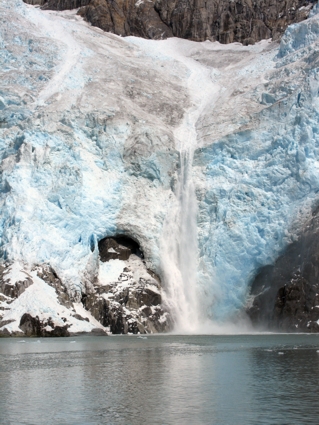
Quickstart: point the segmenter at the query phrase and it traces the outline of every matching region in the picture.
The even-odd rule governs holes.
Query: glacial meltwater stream
[[[0,339],[0,424],[5,425],[110,425],[114,424],[129,425],[156,424],[179,425],[317,425],[319,414],[319,335],[268,335],[214,336],[175,336],[163,335],[143,337],[131,336],[25,339]]]

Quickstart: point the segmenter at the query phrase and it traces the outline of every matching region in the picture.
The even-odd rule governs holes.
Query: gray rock
[[[91,332],[94,336],[107,336],[107,333],[102,330],[104,329],[98,328],[93,328]]]
[[[0,265],[0,293],[1,293],[7,297],[14,298],[12,299],[16,298],[22,294],[29,286],[33,284],[33,281],[31,277],[26,272],[25,275],[25,279],[12,284],[10,282],[6,277],[6,274],[10,265],[11,264],[2,264],[4,265]]]
[[[74,314],[73,317],[78,320],[82,321],[86,321],[89,322],[89,319],[87,318],[82,317],[80,314]]]
[[[15,321],[14,319],[9,319],[11,320],[4,320],[0,321],[0,328],[11,323]]]
[[[68,308],[71,308],[74,300],[71,298],[65,286],[52,267],[48,265],[44,265],[40,266],[36,266],[32,269],[37,271],[37,275],[42,279],[49,285],[54,288],[58,296],[58,299],[61,304]]]
[[[79,14],[93,25],[110,32],[124,36],[133,35],[153,39],[161,39],[173,36],[199,41],[211,40],[223,43],[240,42],[246,45],[268,38],[279,39],[288,25],[306,19],[315,0],[291,0],[275,2],[271,0],[264,0],[252,3],[246,0],[231,1],[227,0],[191,0],[187,3],[183,0],[81,0],[23,0],[31,4],[41,4],[44,9],[59,10],[72,9],[80,7]]]

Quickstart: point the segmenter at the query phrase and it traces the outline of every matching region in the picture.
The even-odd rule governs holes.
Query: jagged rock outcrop
[[[108,0],[23,0],[31,4],[41,4],[44,9],[59,10],[81,8],[78,13],[93,25],[110,32],[124,36],[133,35],[153,39],[161,39],[173,36],[199,41],[209,40],[223,43],[240,42],[244,44],[250,44],[268,38],[278,39],[288,26],[292,23],[301,21],[307,18],[314,0],[289,0],[277,2],[270,0],[264,0],[260,2],[252,2],[245,0],[230,1],[226,0],[192,1],[186,2],[182,0],[118,0],[114,1]]]
[[[60,10],[73,9],[81,7],[79,14],[94,26],[97,26],[105,31],[124,36],[131,35],[152,39],[160,39],[174,36],[170,27],[163,22],[154,7],[154,1],[130,1],[132,0],[124,1],[88,0],[27,0],[27,2],[40,1],[43,9],[50,10]]]
[[[298,240],[290,244],[284,253],[279,257],[274,265],[263,267],[259,272],[252,284],[252,302],[247,311],[254,325],[264,326],[274,329],[285,331],[308,332],[319,332],[319,208],[313,212],[313,216],[306,224]]]
[[[118,235],[101,239],[98,244],[99,252],[99,273],[95,285],[83,294],[82,301],[83,305],[93,316],[97,321],[110,330],[111,334],[143,333],[153,333],[169,331],[172,327],[171,318],[162,301],[162,290],[159,277],[152,271],[146,268],[141,249],[138,242],[125,235]]]
[[[8,298],[14,299],[21,295],[33,282],[32,277],[26,272],[22,272],[18,281],[12,282],[10,278],[10,271],[9,264],[4,263],[6,264],[0,265],[0,294]]]
[[[45,282],[50,286],[54,288],[57,294],[60,304],[66,306],[67,308],[71,308],[73,304],[69,294],[65,286],[59,278],[56,273],[49,265],[38,267],[33,268],[37,271],[37,275]]]

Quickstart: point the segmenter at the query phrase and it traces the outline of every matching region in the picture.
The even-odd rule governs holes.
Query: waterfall
[[[174,322],[174,331],[178,333],[201,333],[205,329],[211,329],[211,324],[206,314],[204,304],[200,298],[200,290],[197,279],[197,273],[199,260],[198,255],[197,219],[198,208],[193,177],[193,157],[198,142],[196,124],[203,113],[207,104],[211,104],[216,100],[220,90],[219,85],[212,81],[210,70],[195,60],[186,56],[175,49],[171,51],[174,55],[188,70],[188,78],[187,83],[190,99],[190,108],[185,110],[184,118],[181,124],[174,132],[176,147],[180,155],[180,165],[177,182],[174,189],[175,196],[171,196],[171,207],[165,220],[160,248],[161,252],[162,274],[165,292],[163,299],[172,315]]]
[[[181,290],[183,293],[185,304],[181,310],[182,313],[178,319],[177,328],[182,329],[186,326],[190,329],[197,328],[199,324],[198,297],[197,281],[196,276],[197,272],[198,252],[197,229],[197,201],[192,176],[192,170],[193,152],[190,148],[185,151],[181,151],[180,156],[181,165],[179,186],[178,191],[178,197],[180,205],[180,230],[178,252],[179,267],[181,275],[182,286]]]
[[[199,330],[200,322],[200,318],[197,282],[198,249],[197,232],[197,212],[198,214],[197,202],[192,175],[192,168],[194,149],[196,145],[196,135],[195,126],[188,124],[182,128],[179,148],[180,154],[180,166],[178,178],[175,191],[176,197],[175,203],[170,214],[165,223],[164,238],[165,242],[161,248],[163,252],[162,257],[164,267],[164,277],[166,289],[166,302],[173,316],[175,332],[187,333],[191,333]]]

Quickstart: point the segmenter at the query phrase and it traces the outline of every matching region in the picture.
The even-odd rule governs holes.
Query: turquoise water
[[[133,336],[24,339],[0,339],[0,424],[42,424],[130,424],[134,425],[155,424],[275,425],[319,424],[319,339],[319,335],[261,335],[239,336],[171,336],[148,336],[146,340]]]

